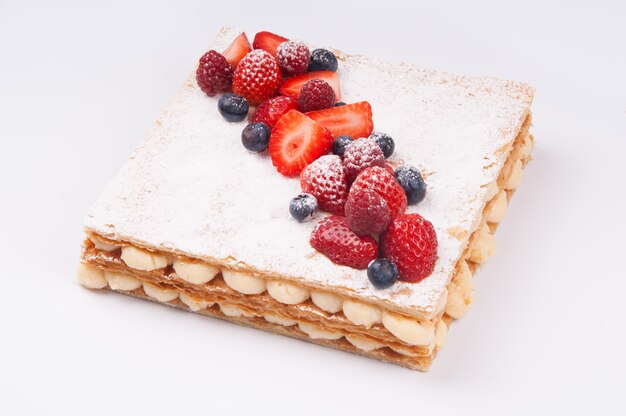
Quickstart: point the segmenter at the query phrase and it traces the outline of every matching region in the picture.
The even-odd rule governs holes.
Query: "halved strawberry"
[[[262,49],[270,53],[275,57],[277,53],[277,49],[280,44],[288,40],[288,39],[278,35],[266,31],[262,31],[257,33],[253,41],[253,49]]]
[[[373,125],[371,105],[366,101],[359,102],[338,107],[333,107],[326,109],[307,113],[307,115],[318,123],[327,128],[335,138],[342,135],[347,135],[356,139],[367,137],[372,133],[374,125]]]
[[[234,69],[242,58],[248,53],[252,50],[250,43],[244,31],[238,36],[236,37],[228,47],[222,54],[227,60]]]
[[[331,86],[335,93],[335,100],[340,101],[340,88],[339,77],[336,72],[328,71],[313,71],[289,78],[282,85],[279,92],[283,95],[298,97],[302,86],[307,82],[314,79],[320,79],[326,81]]]
[[[291,110],[278,120],[272,131],[270,138],[269,151],[273,164],[282,175],[289,176],[300,174],[302,169],[329,151],[332,145],[332,137],[329,131],[312,120],[297,110]]]

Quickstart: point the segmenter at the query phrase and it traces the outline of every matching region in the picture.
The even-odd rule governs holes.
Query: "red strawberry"
[[[367,137],[372,133],[373,129],[372,110],[370,104],[365,101],[364,101],[307,113],[308,116],[331,131],[334,138],[344,134],[354,138],[360,138]]]
[[[270,129],[274,127],[277,121],[287,112],[292,109],[298,110],[299,108],[297,100],[293,97],[281,96],[277,96],[264,101],[257,107],[252,120],[254,122],[262,122],[268,125]]]
[[[383,256],[395,263],[398,268],[400,280],[417,283],[432,273],[437,257],[437,249],[438,245],[436,233],[431,223],[417,214],[402,214],[393,220],[386,232],[381,238],[381,248]]]
[[[282,43],[288,40],[288,39],[278,35],[266,31],[262,31],[257,33],[254,38],[253,43],[253,49],[261,49],[266,51],[276,57],[277,51],[278,46]]]
[[[348,187],[341,159],[339,156],[331,155],[324,155],[305,167],[300,176],[300,183],[303,192],[311,194],[315,196],[321,209],[336,214],[343,214],[345,205],[348,195]]]
[[[395,174],[395,170],[394,168],[391,164],[387,163],[385,164],[385,168],[390,174],[394,175]]]
[[[238,64],[233,76],[232,86],[233,92],[246,98],[252,105],[256,105],[266,99],[276,95],[277,90],[282,80],[282,76],[277,62],[275,58],[267,52],[260,50],[254,50],[246,55]]]
[[[375,166],[362,171],[352,185],[351,192],[360,189],[370,189],[374,191],[386,200],[390,210],[392,219],[405,212],[407,205],[407,200],[406,195],[403,189],[398,183],[392,174],[391,174],[383,167]]]
[[[356,140],[350,143],[345,149],[343,162],[347,177],[350,184],[355,180],[359,173],[367,168],[375,166],[385,167],[386,163],[383,152],[374,139],[364,138],[365,139]]]
[[[295,76],[288,79],[284,82],[280,89],[280,94],[296,97],[298,97],[304,84],[314,79],[320,79],[327,82],[332,88],[335,94],[335,100],[339,102],[340,96],[340,88],[339,77],[336,72],[328,71],[314,71]]]
[[[223,53],[223,55],[234,69],[237,65],[246,54],[250,52],[252,48],[248,39],[244,31],[238,36],[237,36]]]
[[[327,130],[297,110],[291,110],[278,120],[272,131],[270,138],[269,150],[272,162],[279,172],[287,176],[299,174],[303,168],[328,152],[332,145],[332,137]]]
[[[359,269],[366,269],[369,263],[378,257],[378,243],[370,236],[359,236],[352,232],[348,226],[346,218],[339,216],[330,216],[320,221],[314,229],[312,233],[310,242],[312,246],[326,256],[332,261],[337,264]]]
[[[368,189],[357,189],[350,191],[345,207],[345,213],[350,229],[358,235],[378,234],[384,231],[389,225],[391,218],[391,214],[385,199],[372,190]]]

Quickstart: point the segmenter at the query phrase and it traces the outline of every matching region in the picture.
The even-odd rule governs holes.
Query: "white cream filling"
[[[137,289],[142,286],[142,282],[134,277],[129,275],[115,272],[105,271],[104,275],[111,289],[116,290],[131,291]]]
[[[79,263],[76,274],[77,282],[82,285],[88,288],[93,289],[101,289],[107,286],[107,280],[104,275],[103,271],[93,266],[83,263]]]
[[[138,270],[149,271],[160,269],[165,267],[169,264],[169,260],[168,256],[154,253],[131,246],[123,246],[121,252],[121,258],[128,267]]]
[[[383,311],[382,316],[382,323],[386,329],[390,331],[396,338],[411,345],[426,345],[430,344],[434,337],[434,324],[431,322],[427,322],[421,323],[413,319],[406,318],[400,315],[391,312]]]
[[[271,297],[280,302],[286,304],[298,304],[306,301],[309,297],[310,293],[308,289],[289,283],[278,281],[267,281],[267,290]]]
[[[489,231],[487,224],[484,224],[478,232],[478,234],[472,245],[469,256],[470,260],[476,263],[482,264],[492,257],[495,252],[495,239]]]
[[[487,221],[491,223],[499,223],[504,217],[506,213],[508,201],[507,200],[507,196],[505,191],[501,191],[494,200],[489,211],[487,215]]]
[[[298,325],[299,329],[313,339],[336,340],[340,339],[343,335],[340,333],[322,330],[317,329],[316,327],[308,323],[300,322]]]
[[[242,316],[249,317],[253,317],[254,315],[237,306],[227,303],[219,303],[220,311],[225,315],[231,317],[238,317]]]
[[[212,280],[220,271],[220,269],[214,266],[198,262],[187,262],[177,259],[173,261],[173,267],[178,277],[190,283],[199,285],[204,284]]]
[[[190,308],[194,312],[213,306],[215,302],[210,302],[202,300],[198,300],[190,297],[184,293],[180,293],[179,296],[181,301]]]
[[[263,316],[266,321],[283,326],[291,326],[296,324],[296,321],[284,318],[274,314],[267,313],[263,315]]]
[[[368,305],[360,302],[349,300],[343,302],[343,313],[350,321],[357,325],[362,325],[368,328],[377,323],[381,322],[381,309],[375,306]]]
[[[144,292],[150,297],[155,299],[161,302],[169,302],[174,300],[178,298],[178,291],[171,289],[162,289],[155,285],[145,282],[144,281],[143,286]]]
[[[89,237],[89,238],[97,249],[105,251],[110,252],[117,250],[120,246],[103,242],[98,239],[94,237]]]
[[[226,270],[222,270],[222,275],[227,285],[232,289],[236,291],[247,295],[260,294],[266,291],[266,280],[262,278],[256,277],[248,273]]]
[[[437,324],[435,332],[434,342],[437,349],[439,350],[443,348],[444,347],[448,329],[446,322],[442,320],[440,320]]]
[[[520,157],[521,159],[525,159],[529,157],[531,155],[533,146],[533,141],[531,137],[531,135],[526,135],[523,140],[523,143],[520,149]]]
[[[371,351],[382,347],[382,345],[364,338],[352,335],[346,335],[345,338],[349,342],[354,346],[366,352],[370,352]]]
[[[312,291],[310,295],[312,301],[316,306],[325,311],[329,313],[339,313],[342,309],[343,301],[341,297],[334,294],[328,292],[316,291]]]
[[[405,356],[412,357],[416,356],[416,354],[410,350],[395,346],[390,346],[391,349],[396,352],[400,354]]]
[[[523,165],[521,160],[517,160],[514,164],[512,168],[511,172],[504,186],[508,190],[515,190],[521,181],[523,169]]]
[[[448,289],[448,300],[445,311],[447,315],[455,319],[459,319],[464,315],[471,305],[472,301],[473,291],[468,294],[464,292],[462,288],[454,284],[451,284]]]

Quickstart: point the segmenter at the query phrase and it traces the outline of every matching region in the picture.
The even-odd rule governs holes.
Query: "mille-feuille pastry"
[[[445,342],[449,322],[462,316],[473,301],[472,278],[478,266],[494,255],[494,233],[530,159],[534,139],[529,133],[532,89],[524,84],[491,78],[460,76],[323,49],[310,50],[306,45],[266,32],[257,33],[251,46],[245,34],[225,27],[144,141],[104,191],[85,217],[85,237],[77,281],[89,288],[110,290],[425,371]]]

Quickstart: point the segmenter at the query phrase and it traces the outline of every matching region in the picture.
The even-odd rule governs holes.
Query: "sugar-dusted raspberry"
[[[282,76],[276,59],[269,53],[261,49],[257,49],[247,54],[239,63],[233,75],[233,92],[244,97],[253,105],[255,105],[275,95],[282,81]]]
[[[358,235],[378,234],[384,231],[390,223],[391,217],[391,212],[384,198],[371,189],[356,189],[349,192],[348,198],[345,207],[345,213],[350,229]]]
[[[313,195],[317,198],[320,208],[328,212],[344,215],[344,208],[348,195],[348,188],[345,175],[340,157],[333,155],[325,155],[305,167],[300,176],[300,180],[302,191]]]
[[[221,92],[227,91],[230,87],[233,76],[233,69],[224,56],[214,50],[209,50],[200,58],[198,67],[196,73],[196,81],[203,92],[210,96],[213,96]]]
[[[347,146],[344,155],[343,162],[349,185],[353,182],[361,171],[374,166],[385,167],[386,162],[383,152],[374,139],[365,138],[354,141]]]
[[[315,111],[329,108],[334,106],[336,98],[333,88],[325,81],[318,79],[314,79],[307,82],[302,86],[298,100],[300,107],[303,112]]]
[[[285,41],[278,46],[277,55],[278,62],[280,67],[286,75],[297,75],[306,72],[309,64],[310,56],[310,50],[304,43],[296,41]]]

